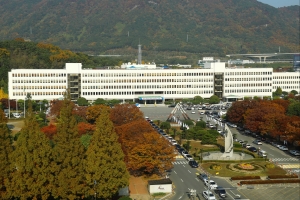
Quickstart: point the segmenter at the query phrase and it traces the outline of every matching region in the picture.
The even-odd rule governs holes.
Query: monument
[[[227,125],[224,122],[224,132],[225,146],[224,150],[225,150],[222,156],[220,157],[227,157],[231,158],[233,155],[233,137],[231,132]]]

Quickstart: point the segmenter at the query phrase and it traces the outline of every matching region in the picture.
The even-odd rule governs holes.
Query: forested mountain
[[[26,38],[32,41],[50,43],[58,46],[63,49],[69,49],[76,52],[107,53],[117,52],[124,55],[134,48],[134,54],[139,41],[143,46],[144,51],[164,52],[168,51],[196,53],[202,55],[210,55],[223,56],[230,53],[248,53],[277,52],[280,45],[281,52],[299,52],[299,6],[293,6],[281,8],[276,8],[259,2],[255,0],[145,0],[70,0],[66,1],[60,0],[32,0],[28,1],[14,0],[0,0],[0,40],[19,38]]]

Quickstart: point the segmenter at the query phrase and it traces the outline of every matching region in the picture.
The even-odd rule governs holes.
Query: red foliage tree
[[[57,132],[57,127],[55,125],[51,124],[48,126],[44,126],[46,127],[41,128],[41,131],[50,139],[52,139],[55,134],[56,136]]]
[[[87,134],[91,134],[93,133],[95,129],[95,125],[94,125],[87,123],[83,122],[79,122],[77,126],[78,126],[78,131],[79,135]]]
[[[250,109],[254,108],[259,104],[260,100],[245,100],[243,101],[239,101],[233,102],[231,107],[229,109],[226,115],[227,115],[228,120],[234,123],[243,123],[244,121],[244,115],[248,109]]]
[[[118,104],[120,105],[116,105],[112,110],[111,108],[110,117],[111,121],[113,122],[115,126],[119,126],[127,123],[131,123],[132,122],[140,119],[144,119],[144,115],[135,105],[127,104]]]

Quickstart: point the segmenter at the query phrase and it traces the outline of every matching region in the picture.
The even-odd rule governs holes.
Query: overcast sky
[[[263,3],[268,4],[272,6],[277,8],[280,7],[295,5],[299,5],[300,0],[257,0]]]

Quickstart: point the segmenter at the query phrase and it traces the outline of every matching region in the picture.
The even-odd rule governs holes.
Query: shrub
[[[290,174],[292,175],[272,175],[268,176],[268,179],[283,179],[294,178],[298,178],[298,175],[294,174]]]
[[[217,171],[221,170],[222,168],[222,166],[217,164],[214,164],[210,166],[211,169]]]
[[[264,180],[248,181],[241,181],[240,184],[269,184],[284,183],[300,183],[300,179],[292,179],[286,180],[286,179],[284,180]]]
[[[152,196],[155,197],[162,196],[166,195],[166,193],[160,192],[158,193],[153,193]]]
[[[260,176],[234,176],[236,177],[231,177],[231,180],[248,180],[259,179],[260,181]]]
[[[275,165],[271,163],[267,164],[264,166],[269,169],[271,169],[275,168]]]

